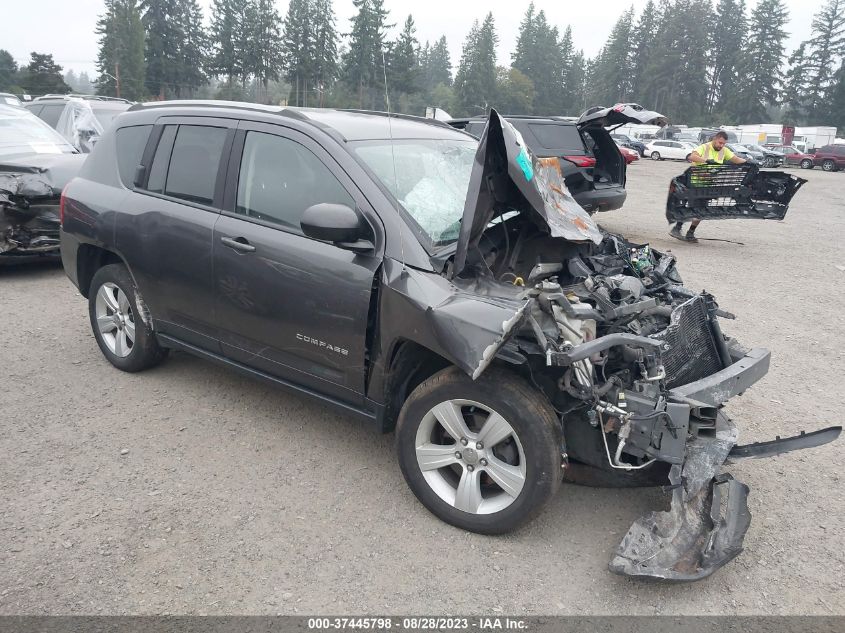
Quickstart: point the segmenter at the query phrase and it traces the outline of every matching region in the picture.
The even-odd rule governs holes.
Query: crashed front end
[[[20,165],[0,165],[0,263],[19,262],[48,258],[59,258],[60,226],[59,207],[62,182],[58,184],[50,170]]]
[[[719,319],[734,317],[720,309],[713,296],[684,288],[672,256],[602,231],[570,195],[553,161],[533,158],[516,130],[493,111],[480,143],[454,257],[445,265],[450,287],[407,271],[388,279],[388,288],[414,300],[424,309],[432,340],[440,340],[453,361],[475,378],[495,359],[510,365],[544,393],[561,418],[565,476],[573,481],[602,485],[663,485],[673,492],[670,511],[651,513],[634,523],[610,562],[611,572],[672,580],[696,580],[707,576],[739,554],[750,520],[746,486],[720,470],[728,457],[764,456],[825,443],[838,436],[838,428],[759,445],[736,447],[738,431],[721,407],[767,374],[770,354],[765,348],[746,350],[722,332]]]

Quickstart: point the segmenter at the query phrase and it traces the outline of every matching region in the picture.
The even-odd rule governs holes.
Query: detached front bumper
[[[618,547],[609,565],[610,571],[624,575],[679,581],[692,581],[707,577],[739,554],[751,519],[747,505],[748,487],[727,473],[719,473],[725,461],[748,457],[762,457],[827,443],[839,437],[842,427],[833,427],[818,432],[746,446],[736,446],[738,428],[718,408],[732,397],[741,393],[767,373],[770,359],[769,350],[759,348],[751,350],[727,367],[707,377],[670,390],[663,428],[641,429],[630,437],[638,439],[643,453],[673,464],[669,473],[672,495],[670,510],[666,512],[652,512],[634,522]],[[686,442],[672,441],[670,431],[684,431]],[[633,394],[632,404],[642,409],[648,401]],[[712,425],[701,423],[701,417],[714,419]],[[691,415],[698,420],[691,425]]]

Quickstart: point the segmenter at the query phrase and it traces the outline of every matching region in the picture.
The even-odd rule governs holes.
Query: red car
[[[814,165],[814,155],[802,152],[793,146],[779,145],[766,145],[766,147],[784,155],[784,165],[794,165],[799,166],[804,169],[811,169]]]
[[[824,171],[837,171],[845,167],[845,144],[834,144],[827,145],[817,149],[812,157],[813,165],[821,166]]]
[[[626,165],[630,164],[635,161],[639,160],[639,154],[635,151],[628,148],[622,146],[618,146],[620,152],[623,156],[626,162]]]

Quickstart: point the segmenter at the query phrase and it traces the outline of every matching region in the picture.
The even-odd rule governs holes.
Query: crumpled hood
[[[8,202],[8,195],[31,199],[58,197],[65,185],[76,176],[85,159],[83,154],[35,154],[18,158],[0,159],[0,203]]]
[[[513,209],[529,214],[530,219],[552,236],[574,241],[591,241],[598,245],[602,239],[600,230],[590,216],[575,200],[566,187],[560,168],[559,160],[555,158],[539,159],[532,154],[518,131],[495,111],[491,110],[487,124],[481,136],[470,179],[454,261],[454,275],[459,275],[465,266],[468,251],[477,245],[483,232],[496,215]]]
[[[577,121],[578,127],[597,126],[607,127],[613,125],[635,124],[656,125],[662,127],[668,124],[668,118],[658,112],[647,110],[638,104],[630,103],[621,103],[610,107],[593,107],[584,112]]]

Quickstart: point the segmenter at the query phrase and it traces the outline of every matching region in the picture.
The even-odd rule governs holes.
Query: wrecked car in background
[[[33,260],[59,256],[59,205],[62,188],[78,171],[84,158],[55,131],[32,114],[20,108],[0,105],[0,264]]]
[[[46,95],[27,103],[23,106],[58,131],[66,140],[83,153],[89,153],[102,135],[105,129],[109,127],[116,116],[128,109],[133,104],[124,99],[86,95]]]
[[[727,458],[756,457],[825,443],[838,436],[839,428],[758,445],[736,446],[738,432],[722,405],[766,375],[769,351],[746,348],[722,333],[719,318],[730,318],[712,296],[684,288],[672,256],[601,230],[568,190],[558,158],[535,158],[515,128],[493,111],[478,141],[439,122],[396,115],[199,102],[135,105],[100,142],[66,192],[61,252],[66,274],[88,299],[91,328],[103,355],[118,369],[135,372],[162,362],[168,349],[184,350],[313,397],[395,432],[399,464],[409,487],[428,510],[451,525],[485,534],[507,533],[537,514],[566,479],[601,485],[667,485],[674,495],[670,512],[650,514],[633,525],[610,564],[613,572],[683,581],[704,577],[738,554],[748,525],[747,487],[719,471]]]

